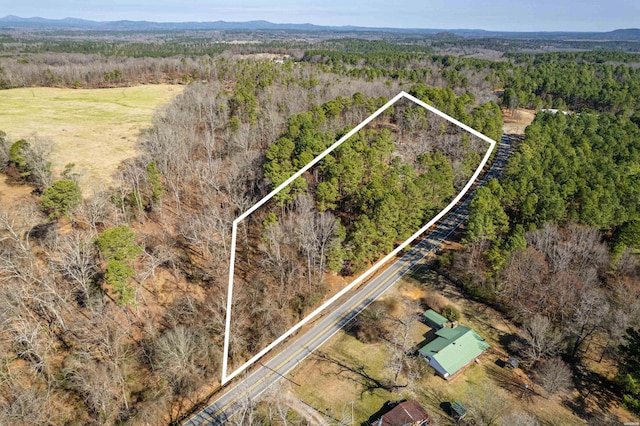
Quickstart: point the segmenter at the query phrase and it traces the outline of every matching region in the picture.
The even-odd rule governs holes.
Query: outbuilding
[[[430,418],[426,410],[415,400],[409,400],[397,404],[394,408],[383,415],[372,424],[375,426],[420,426],[427,425]]]
[[[448,319],[439,314],[433,310],[429,309],[423,313],[423,322],[427,325],[433,329],[438,330],[444,327],[448,320]]]

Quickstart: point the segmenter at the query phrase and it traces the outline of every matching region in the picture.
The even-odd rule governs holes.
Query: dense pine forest
[[[0,193],[0,424],[164,424],[180,422],[219,385],[232,221],[399,92],[403,90],[498,141],[503,133],[503,118],[526,108],[538,113],[521,138],[516,138],[503,176],[478,189],[469,207],[470,217],[456,241],[462,244],[439,254],[432,266],[458,284],[467,296],[502,311],[517,327],[519,335],[505,349],[522,360],[532,377],[552,361],[577,381],[598,380],[585,364],[589,348],[598,345],[616,370],[612,378],[599,378],[615,403],[640,415],[639,325],[640,321],[640,56],[633,42],[612,42],[473,39],[434,36],[302,39],[299,34],[175,33],[112,34],[0,32],[0,89],[42,86],[80,90],[164,83],[186,86],[183,93],[155,114],[152,125],[138,138],[138,155],[119,166],[114,185],[83,197],[71,164],[61,173],[51,173],[50,147],[39,138],[13,140],[0,131],[0,170],[13,188],[29,188],[19,205],[7,204]],[[402,242],[450,201],[472,175],[487,147],[482,142],[405,100],[391,107],[240,225],[231,363],[237,366],[289,328],[331,293]],[[294,424],[270,411],[253,417],[254,424]],[[582,410],[582,420],[602,425],[614,417]],[[258,43],[229,42],[254,38]]]

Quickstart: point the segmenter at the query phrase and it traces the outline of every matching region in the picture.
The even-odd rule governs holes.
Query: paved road
[[[364,285],[344,303],[316,321],[315,325],[296,340],[295,345],[290,345],[272,359],[256,368],[242,379],[236,379],[228,388],[224,395],[186,422],[187,426],[214,425],[223,425],[244,406],[284,376],[346,325],[366,307],[378,298],[408,272],[430,252],[435,251],[445,239],[465,221],[468,215],[467,207],[471,200],[474,189],[491,179],[500,176],[510,152],[510,139],[504,134],[498,147],[498,151],[490,169],[470,191],[466,198],[419,243],[415,247],[393,263],[382,273]]]

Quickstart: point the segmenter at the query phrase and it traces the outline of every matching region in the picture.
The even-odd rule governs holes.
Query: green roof
[[[445,323],[449,320],[431,309],[430,309],[423,313],[425,320],[430,327],[437,329],[442,328]]]
[[[485,351],[490,346],[475,331],[468,327],[462,326],[458,326],[454,328],[445,327],[436,332],[437,338],[430,342],[418,351],[423,356],[435,359],[449,375],[453,375],[459,370]]]
[[[454,341],[472,329],[462,326],[453,328],[449,327],[442,328],[436,332],[437,337],[438,336],[451,341]]]
[[[458,419],[461,419],[466,416],[467,412],[467,410],[462,404],[458,402],[454,402],[451,406],[452,411]]]

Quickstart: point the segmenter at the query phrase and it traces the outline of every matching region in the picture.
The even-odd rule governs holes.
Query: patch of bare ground
[[[287,54],[262,53],[254,53],[252,54],[236,54],[231,56],[232,59],[239,60],[248,60],[265,61],[269,61],[284,60],[290,58],[291,56]]]
[[[285,392],[281,394],[282,402],[292,410],[299,414],[309,425],[329,425],[329,424],[323,415],[316,409],[298,398],[295,394],[291,392],[290,386],[287,386]]]
[[[32,197],[31,194],[34,188],[28,185],[24,185],[10,184],[6,175],[0,173],[0,203],[5,209],[9,206],[16,206],[25,202],[27,199]]]
[[[523,135],[526,127],[531,124],[535,117],[537,111],[528,109],[514,109],[516,110],[502,109],[503,117],[503,130],[505,134]]]

